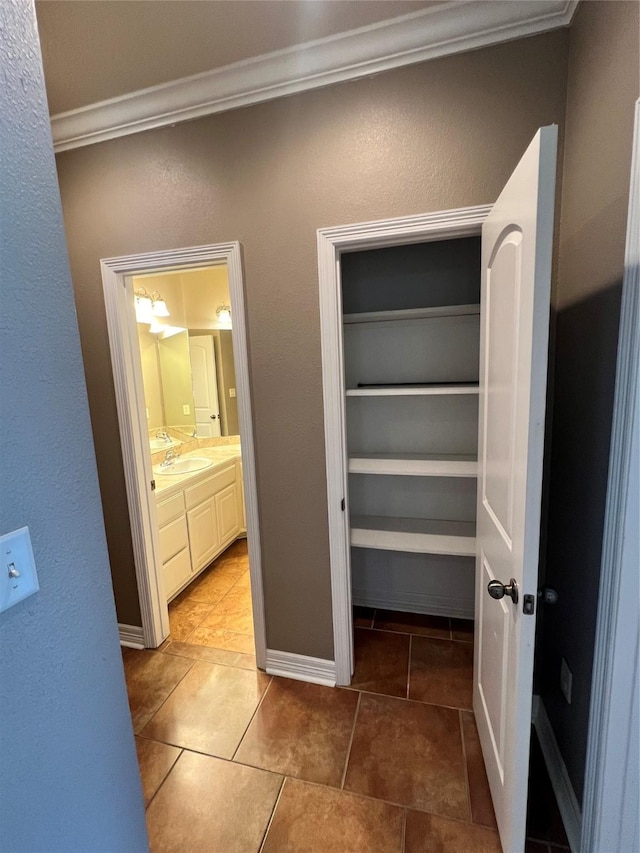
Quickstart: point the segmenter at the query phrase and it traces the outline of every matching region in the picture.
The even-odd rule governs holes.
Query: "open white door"
[[[189,336],[192,376],[192,384],[195,410],[196,428],[199,437],[216,437],[221,435],[220,416],[215,357],[213,339],[211,335]]]
[[[539,130],[485,221],[482,232],[482,282],[476,590],[476,639],[474,669],[474,708],[504,853],[520,853],[524,850],[538,572],[547,364],[549,311],[555,187],[557,128],[553,126]]]

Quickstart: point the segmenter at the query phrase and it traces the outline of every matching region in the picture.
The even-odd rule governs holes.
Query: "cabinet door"
[[[233,483],[215,495],[216,513],[220,538],[220,545],[225,544],[237,534],[240,528],[240,521],[238,507],[237,484]]]
[[[208,499],[195,508],[189,511],[187,515],[193,571],[197,571],[208,563],[219,548],[220,540],[216,518],[216,510],[218,495]]]

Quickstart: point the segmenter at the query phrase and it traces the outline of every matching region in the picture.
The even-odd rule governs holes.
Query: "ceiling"
[[[299,44],[326,37],[433,6],[446,5],[436,0],[125,0],[39,0],[36,5],[49,107],[53,115]]]

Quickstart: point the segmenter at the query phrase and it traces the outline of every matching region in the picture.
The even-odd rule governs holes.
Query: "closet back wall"
[[[268,648],[330,659],[333,655],[321,378],[316,242],[316,228],[493,202],[539,125],[564,122],[567,45],[567,31],[557,31],[536,37],[400,69],[369,78],[66,152],[57,159],[81,335],[118,613],[121,623],[140,623],[99,264],[99,258],[239,239],[243,243]]]

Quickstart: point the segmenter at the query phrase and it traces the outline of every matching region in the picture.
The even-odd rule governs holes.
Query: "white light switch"
[[[229,388],[229,395],[231,398],[235,398],[236,396],[236,389],[234,388]]]
[[[5,610],[39,590],[39,586],[32,547],[28,527],[23,527],[10,533],[0,536],[0,611]]]
[[[190,407],[188,404],[184,404],[186,405],[183,405],[183,415],[190,415]]]

